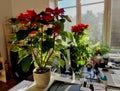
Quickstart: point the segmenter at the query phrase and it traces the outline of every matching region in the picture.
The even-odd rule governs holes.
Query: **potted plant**
[[[99,42],[98,42],[94,44],[93,44],[91,48],[93,52],[93,58],[95,58],[97,62],[97,64],[99,67],[103,67],[103,69],[108,62],[108,58],[105,57],[105,53],[106,54],[110,51],[110,47],[103,44]]]
[[[71,42],[70,50],[71,56],[71,61],[72,67],[76,70],[74,71],[78,71],[82,66],[86,64],[86,62],[90,55],[89,52],[90,54],[90,49],[89,45],[90,47],[89,43],[87,30],[89,29],[89,25],[87,24],[81,24],[83,23],[71,26],[72,33],[74,37],[74,42]]]
[[[98,42],[94,44],[93,44],[92,48],[94,55],[95,56],[99,55],[102,56],[109,52],[110,51],[110,47],[103,44],[99,42]]]
[[[71,21],[67,15],[64,15],[64,9],[62,8],[60,9],[58,9],[58,7],[54,8],[56,9],[46,8],[46,10],[41,12],[38,14],[33,10],[26,10],[28,11],[24,14],[22,13],[16,18],[16,22],[17,30],[15,34],[11,39],[12,49],[12,51],[18,52],[19,58],[18,64],[20,62],[23,69],[23,71],[28,71],[30,67],[31,64],[34,63],[36,69],[34,70],[33,74],[38,75],[38,73],[41,73],[43,76],[43,72],[44,73],[48,74],[45,79],[45,75],[40,81],[44,81],[43,82],[39,82],[37,83],[42,83],[43,85],[46,83],[48,84],[49,83],[49,79],[45,83],[46,78],[50,78],[50,71],[47,67],[47,66],[52,60],[57,58],[56,62],[57,61],[59,61],[63,66],[63,62],[62,59],[59,58],[60,50],[65,47],[63,43],[62,45],[62,41],[66,39],[67,35],[69,35],[69,33],[65,32],[64,29],[64,23],[66,20],[70,22],[72,22]],[[36,77],[38,78],[33,78],[35,79],[42,78],[40,77]]]

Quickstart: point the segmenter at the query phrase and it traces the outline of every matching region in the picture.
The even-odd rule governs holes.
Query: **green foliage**
[[[60,64],[61,67],[64,67],[65,61],[60,58],[57,56],[54,57],[55,62],[56,60],[58,64]]]
[[[56,41],[52,38],[47,38],[46,40],[42,42],[42,52],[44,53],[48,51],[52,48],[54,48],[54,41]]]
[[[76,64],[76,68],[78,68],[78,69],[84,65],[85,65],[87,60],[90,56],[90,52],[91,52],[89,40],[87,29],[88,31],[88,29],[81,28],[87,25],[82,24],[80,25],[76,26],[75,25],[75,29],[74,27],[73,25],[73,31],[74,29],[73,34],[74,38],[73,41],[74,39],[74,43],[71,43],[70,49],[71,53],[71,57],[72,63]],[[84,29],[82,30],[79,29]],[[77,31],[76,29],[78,29]],[[77,28],[76,27],[77,27],[79,28]]]
[[[22,40],[26,38],[28,36],[29,32],[24,30],[20,30],[16,33],[17,39],[18,40]],[[21,35],[22,35],[22,36],[21,37]]]
[[[62,31],[59,32],[62,38],[62,40],[66,42],[67,41],[69,41],[73,42],[74,41],[74,37],[72,33],[70,32],[64,31],[60,32]]]
[[[98,54],[102,56],[110,51],[110,47],[103,44],[99,42],[96,43],[91,46],[92,52],[93,54],[94,52],[93,56],[99,55]]]
[[[22,60],[21,65],[23,69],[24,73],[25,72],[29,71],[30,67],[30,66],[32,63],[32,57],[30,55],[26,57]]]

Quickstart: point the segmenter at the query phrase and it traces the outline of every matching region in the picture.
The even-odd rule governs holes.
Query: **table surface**
[[[34,81],[30,81],[30,84],[28,80],[28,83],[25,83],[25,81],[23,81],[15,86],[10,90],[7,91],[47,91],[48,88],[52,85],[55,80],[61,81],[74,84],[80,84],[81,87],[83,84],[83,78],[78,79],[74,80],[76,79],[71,79],[70,77],[63,74],[53,73],[52,71],[51,76],[50,82],[47,88],[45,89],[41,89],[37,87]],[[120,91],[120,88],[108,87],[107,86],[107,90],[104,89],[106,89],[105,86],[106,88],[105,84],[96,82],[92,82],[92,83],[94,86],[94,91],[116,91]],[[90,89],[82,87],[81,89],[84,89],[84,91],[89,91]],[[27,87],[23,88],[24,86],[22,85],[27,84]],[[13,90],[15,87],[15,89],[19,87],[21,89]],[[108,71],[108,73],[113,71],[110,70],[112,69],[108,69],[111,71]],[[90,84],[89,82],[88,84]],[[20,86],[21,84],[21,88]],[[88,90],[85,90],[86,89]]]
[[[36,86],[35,82],[26,90],[29,91],[47,91],[50,86],[52,85],[55,80],[64,82],[74,84],[80,84],[81,86],[81,81],[77,80],[70,79],[60,74],[56,73],[51,73],[51,77],[50,82],[47,88],[45,89],[41,89]]]
[[[74,84],[78,84],[82,85],[82,81],[80,80],[76,80],[70,79],[66,77],[63,76],[63,75],[55,73],[52,73],[51,79],[49,85],[46,89],[41,89],[36,86],[34,82],[27,90],[28,91],[47,91],[50,86],[52,85],[55,80],[61,81]],[[97,91],[105,91],[105,85],[101,83],[94,82],[92,83],[94,86],[94,90]],[[80,88],[83,89],[85,91],[92,91],[87,87],[89,86],[88,84],[86,88],[82,87]],[[66,89],[65,91],[67,91]]]

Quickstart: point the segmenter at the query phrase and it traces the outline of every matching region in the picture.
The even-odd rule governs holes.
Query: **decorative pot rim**
[[[33,73],[43,74],[50,71],[50,69],[51,68],[47,67],[43,69],[34,68],[33,71]]]

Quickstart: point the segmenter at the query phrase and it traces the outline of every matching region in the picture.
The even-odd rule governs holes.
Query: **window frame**
[[[110,31],[111,27],[109,26],[111,25],[110,21],[111,23],[110,17],[111,19],[111,0],[105,0],[104,11],[104,24],[103,29],[104,27],[103,37],[103,41],[104,39],[103,43],[108,46],[111,46],[111,32],[110,34],[111,29]]]
[[[104,9],[103,22],[103,31],[104,29],[103,34],[103,39],[102,37],[103,41],[103,44],[109,46],[110,46],[111,42],[111,36],[110,29],[111,29],[110,25],[111,11],[111,0],[106,0],[102,1],[96,2],[85,4],[82,5],[90,5],[94,4],[103,3],[104,1]],[[76,24],[81,23],[81,9],[82,3],[81,5],[81,0],[76,0],[76,6],[67,7],[63,7],[63,8],[67,8],[76,7]],[[58,4],[57,5],[58,7]]]

